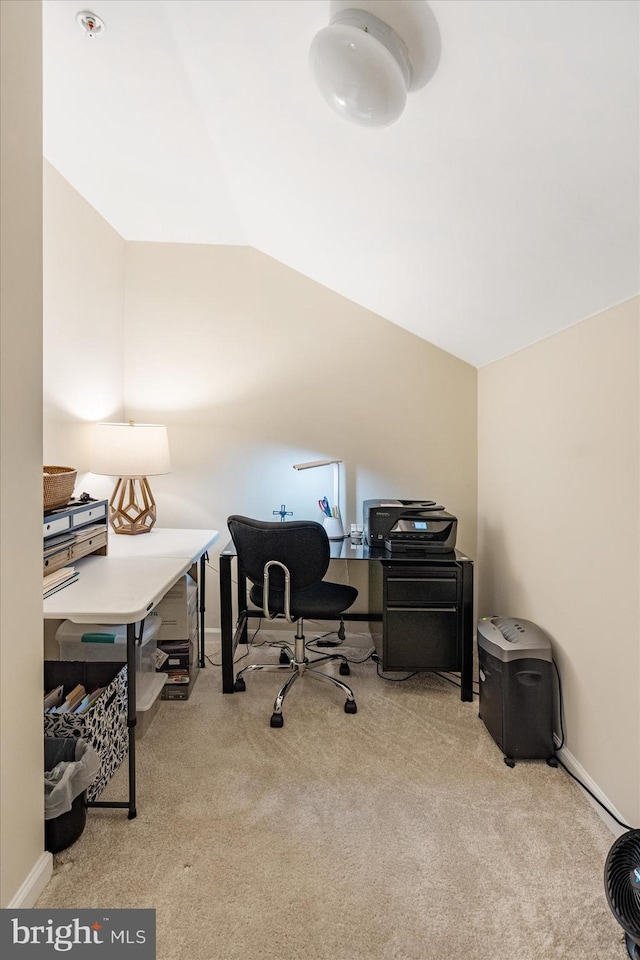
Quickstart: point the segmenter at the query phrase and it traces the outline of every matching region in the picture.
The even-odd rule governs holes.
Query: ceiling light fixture
[[[329,25],[318,32],[311,43],[309,59],[312,72],[323,97],[330,107],[344,119],[363,126],[386,126],[396,121],[405,109],[407,91],[413,79],[413,69],[406,45],[393,29],[373,14],[361,9],[349,9],[338,13],[332,18]]]
[[[89,38],[93,38],[103,33],[106,28],[104,22],[96,15],[89,11],[81,11],[76,16],[76,20],[81,28]]]

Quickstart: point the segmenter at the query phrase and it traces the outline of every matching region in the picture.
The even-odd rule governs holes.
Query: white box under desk
[[[205,624],[204,620],[205,600],[205,564],[208,549],[219,540],[219,532],[215,530],[198,529],[164,528],[154,526],[149,533],[137,536],[111,535],[109,539],[109,553],[114,556],[130,556],[134,550],[137,556],[146,557],[168,556],[190,558],[194,567],[199,561],[198,580],[198,609],[200,625],[199,634],[199,659],[201,668],[206,665],[204,650]],[[166,630],[161,633],[168,639]]]

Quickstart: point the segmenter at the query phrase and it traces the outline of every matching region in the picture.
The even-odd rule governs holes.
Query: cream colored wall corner
[[[3,213],[0,228],[0,479],[1,569],[0,596],[0,750],[2,761],[0,784],[0,906],[31,906],[51,872],[51,856],[44,853],[43,777],[41,541],[42,470],[42,185],[41,4],[32,0],[4,0],[0,5],[0,202]]]
[[[155,420],[168,423],[173,466],[171,475],[152,479],[161,525],[220,528],[220,548],[227,538],[226,516],[238,510],[266,517],[284,501],[297,517],[320,515],[315,506],[319,495],[332,492],[332,470],[295,473],[292,463],[328,455],[345,458],[348,508],[346,522],[360,522],[362,499],[379,496],[439,498],[460,520],[459,544],[473,556],[476,548],[476,369],[250,248],[126,243],[48,163],[44,163],[44,311],[44,462],[68,464],[79,469],[77,492],[86,488],[93,496],[110,496],[112,480],[89,474],[90,424],[99,419]],[[361,605],[366,608],[366,567],[350,563],[348,577],[361,590]],[[208,594],[208,625],[218,626],[217,591],[213,576]],[[46,655],[55,656],[54,625],[47,625]]]
[[[639,553],[640,543],[639,492],[640,488],[639,299],[635,298],[479,371],[479,615],[513,615],[534,620],[549,633],[563,682],[567,749],[631,825],[640,823],[640,720],[637,695],[640,668]]]
[[[70,466],[78,470],[76,496],[85,491],[95,498],[109,498],[114,480],[89,473],[93,423],[100,420],[120,421],[123,416],[124,362],[124,263],[125,241],[46,160],[43,169],[43,282],[44,304],[43,359],[43,463]],[[56,659],[59,651],[54,637],[59,621],[46,621],[44,633],[45,659]]]
[[[296,518],[321,519],[317,498],[332,493],[332,469],[296,472],[293,463],[335,456],[345,460],[347,488],[347,522],[362,522],[362,500],[375,497],[436,498],[460,519],[458,544],[472,556],[476,555],[476,369],[253,249],[169,244],[128,243],[126,250],[126,361],[125,390],[127,415],[137,420],[168,423],[173,473],[152,479],[161,525],[218,528],[221,532],[220,548],[228,538],[226,519],[233,512],[269,519],[283,502]],[[208,600],[208,625],[217,626],[217,590],[214,577]],[[366,578],[354,562],[349,575],[366,597]]]
[[[124,317],[123,313],[125,241],[77,192],[49,163],[45,161],[43,206],[44,348],[43,382],[44,402],[44,463],[73,466],[79,471],[77,493],[87,490],[92,496],[109,496],[113,483],[105,477],[87,477],[91,444],[91,425],[98,420],[120,420],[123,414],[124,338]]]

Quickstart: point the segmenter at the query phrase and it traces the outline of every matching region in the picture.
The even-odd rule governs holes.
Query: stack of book
[[[79,573],[74,567],[63,567],[52,573],[48,574],[43,577],[43,598],[46,598],[66,586],[78,579]]]
[[[158,669],[167,675],[166,684],[190,684],[191,645],[189,639],[183,640],[168,640],[158,644]]]
[[[75,542],[75,537],[73,531],[69,530],[62,533],[49,537],[44,541],[43,554],[44,560],[50,559],[63,551],[67,547]]]
[[[62,714],[69,713],[82,714],[92,706],[105,689],[103,686],[96,686],[88,694],[83,684],[77,684],[65,698],[63,692],[63,684],[45,693],[44,704],[45,713],[56,714]]]
[[[166,684],[188,684],[190,680],[189,668],[185,669],[171,669],[165,670],[167,677]]]

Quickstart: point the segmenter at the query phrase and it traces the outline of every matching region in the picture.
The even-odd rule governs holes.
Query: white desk
[[[174,557],[190,559],[194,562],[205,553],[219,538],[219,532],[215,530],[160,528],[154,526],[150,533],[134,536],[110,534],[108,542],[108,555],[114,557],[118,556],[127,557]]]
[[[69,619],[78,623],[134,623],[144,619],[162,598],[167,591],[191,566],[190,560],[184,558],[162,557],[89,556],[74,562],[74,568],[79,571],[79,578],[73,583],[44,600],[44,619]]]
[[[155,527],[147,534],[133,536],[109,534],[108,555],[112,557],[129,557],[133,556],[142,558],[167,557],[190,559],[192,565],[200,561],[199,584],[200,588],[198,592],[200,621],[200,645],[199,656],[201,669],[205,667],[204,643],[205,627],[205,592],[207,551],[219,538],[219,532],[215,530],[168,528],[159,528]]]
[[[210,530],[155,529],[146,534],[134,536],[109,534],[108,555],[84,557],[73,565],[81,572],[78,580],[43,601],[44,619],[68,619],[80,623],[127,623],[129,778],[129,798],[127,802],[94,802],[91,806],[127,807],[130,820],[136,816],[135,789],[136,670],[135,663],[135,642],[142,635],[143,621],[175,582],[200,559],[201,565],[201,634],[203,634],[204,606],[204,574],[207,549],[218,539],[218,532]],[[136,637],[136,623],[141,625]]]

